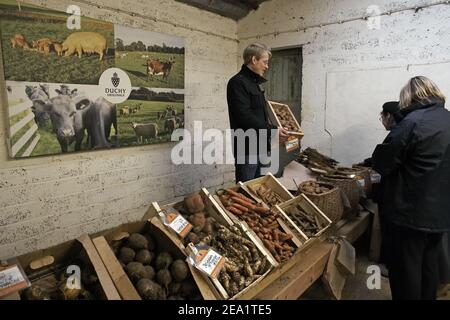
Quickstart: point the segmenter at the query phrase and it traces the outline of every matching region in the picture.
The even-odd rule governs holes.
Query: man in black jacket
[[[230,125],[233,130],[233,152],[235,159],[236,181],[247,181],[260,176],[260,172],[262,159],[267,159],[270,148],[270,139],[272,130],[278,128],[269,123],[267,113],[265,95],[261,85],[267,81],[263,76],[268,67],[268,62],[272,52],[264,45],[257,43],[253,43],[246,48],[243,54],[244,64],[241,69],[241,71],[230,79],[227,86],[227,97]],[[287,131],[280,127],[278,130],[280,141],[284,141],[287,137]]]
[[[438,263],[443,235],[450,230],[450,197],[447,192],[450,188],[450,112],[444,108],[445,98],[434,83],[425,77],[413,77],[402,90],[400,96],[400,105],[404,118],[392,128],[384,142],[377,146],[372,156],[373,168],[382,175],[384,181],[383,204],[383,213],[390,224],[389,229],[390,235],[388,261],[389,277],[393,299],[435,299],[439,280]]]

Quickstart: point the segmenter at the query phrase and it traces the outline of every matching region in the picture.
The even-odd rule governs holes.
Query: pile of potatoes
[[[136,288],[142,299],[147,300],[180,300],[187,299],[194,300],[201,299],[201,295],[194,281],[187,265],[185,261],[181,259],[175,259],[169,252],[163,251],[159,251],[155,241],[151,234],[147,233],[142,234],[138,233],[133,233],[126,239],[111,243],[111,246],[118,259],[130,279]]]
[[[283,127],[288,131],[292,131],[296,132],[300,131],[296,123],[291,114],[287,109],[286,107],[274,107],[274,110],[277,117]]]
[[[326,193],[333,189],[330,186],[314,181],[307,181],[303,183],[299,186],[299,191],[308,194],[314,194],[318,195]]]
[[[213,235],[217,232],[217,221],[205,211],[205,204],[203,198],[199,193],[194,193],[184,198],[184,201],[181,202],[174,207],[181,215],[193,225],[193,227],[189,234],[184,239],[184,244],[187,245],[192,242],[195,245],[209,245]]]

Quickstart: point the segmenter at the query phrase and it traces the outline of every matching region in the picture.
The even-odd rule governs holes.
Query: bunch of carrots
[[[240,193],[230,189],[225,189],[223,193],[219,196],[220,201],[227,210],[235,215],[240,219],[246,222],[249,227],[255,232],[276,260],[280,263],[286,261],[294,254],[295,250],[289,243],[293,236],[284,232],[283,231],[277,219],[279,214],[279,213],[264,207]]]

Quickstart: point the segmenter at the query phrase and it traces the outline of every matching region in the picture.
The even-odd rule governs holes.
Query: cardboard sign
[[[192,230],[193,226],[193,225],[188,222],[178,211],[173,208],[168,208],[167,210],[163,211],[160,212],[161,215],[162,213],[163,223],[171,229],[178,235],[182,238],[186,237],[188,233]]]
[[[299,140],[298,138],[293,136],[289,136],[286,142],[285,143],[286,150],[287,152],[291,152],[299,148],[300,147]]]
[[[210,277],[216,279],[225,264],[225,258],[210,247],[195,247],[191,242],[188,246],[191,252],[190,256],[188,258],[188,263],[189,263]]]
[[[0,297],[5,296],[30,286],[30,284],[26,276],[22,271],[17,264],[15,264],[10,266],[0,269]]]

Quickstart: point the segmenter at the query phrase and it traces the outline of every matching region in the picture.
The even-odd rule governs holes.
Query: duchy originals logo
[[[118,76],[116,72],[114,72],[112,78],[111,76],[111,81],[114,87],[117,87],[118,86],[120,82],[120,78]]]

